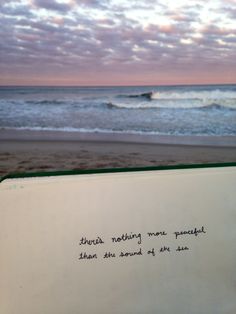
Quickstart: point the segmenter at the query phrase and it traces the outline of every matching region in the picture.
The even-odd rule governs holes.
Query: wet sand
[[[148,136],[126,135],[94,134],[84,134],[56,132],[19,131],[11,130],[0,130],[0,177],[12,173],[37,172],[47,171],[70,170],[88,169],[119,168],[169,165],[186,164],[198,164],[215,163],[236,162],[236,137],[215,138],[205,137],[180,137],[156,136],[152,137]]]

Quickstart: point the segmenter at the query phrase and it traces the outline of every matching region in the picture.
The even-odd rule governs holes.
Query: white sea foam
[[[152,135],[164,135],[164,132],[163,134],[159,132],[150,131],[144,132],[146,131],[137,131],[129,129],[125,130],[113,130],[109,129],[93,128],[84,128],[64,127],[57,127],[59,128],[53,127],[4,127],[1,129],[8,130],[12,130],[33,131],[55,131],[66,132],[89,133],[94,134],[92,133],[111,134],[128,134],[145,135],[143,134]]]
[[[60,127],[56,128],[52,127],[4,127],[1,129],[6,130],[13,130],[30,131],[34,131],[63,132],[74,133],[95,134],[111,134],[144,135],[156,135],[183,136],[196,136],[196,134],[188,133],[184,134],[180,132],[177,130],[173,132],[148,131],[144,131],[140,130],[139,131],[130,129],[122,130],[103,129],[97,128],[82,128],[64,127]],[[212,136],[217,135],[219,136],[221,134],[216,134],[213,132],[209,132],[208,134],[202,133],[197,134],[197,135],[202,137],[207,136]],[[226,135],[229,136],[235,136],[234,132],[233,134],[230,133]]]
[[[167,99],[161,98],[163,99],[156,99],[150,102],[146,101],[132,102],[120,102],[108,103],[108,107],[112,108],[123,109],[156,109],[160,108],[165,109],[196,109],[194,108],[203,109],[227,109],[236,110],[236,99],[207,99],[202,100],[200,99]]]
[[[171,91],[165,92],[152,92],[152,94],[151,98],[154,99],[170,99],[174,100],[181,99],[196,99],[200,100],[217,99],[236,99],[236,91],[224,91],[217,89],[213,89],[215,90],[207,90],[191,91],[187,91],[169,92]]]

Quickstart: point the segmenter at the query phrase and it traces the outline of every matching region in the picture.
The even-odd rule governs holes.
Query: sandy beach
[[[159,166],[164,165],[213,163],[236,162],[236,137],[181,137],[161,136],[149,137],[133,135],[90,134],[62,132],[16,131],[14,130],[0,130],[0,177],[12,173],[37,172],[47,171],[64,170],[115,168]]]

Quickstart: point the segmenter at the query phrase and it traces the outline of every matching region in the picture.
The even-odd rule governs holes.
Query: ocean
[[[236,136],[236,85],[190,85],[186,86],[150,86],[128,87],[0,87],[0,129],[44,130],[97,133],[148,134],[154,135],[197,136]]]

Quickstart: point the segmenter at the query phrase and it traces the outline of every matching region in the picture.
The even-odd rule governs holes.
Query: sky
[[[189,84],[219,84],[236,83],[236,0],[79,0],[0,0],[0,85],[72,85],[76,86],[93,85],[166,85]]]

